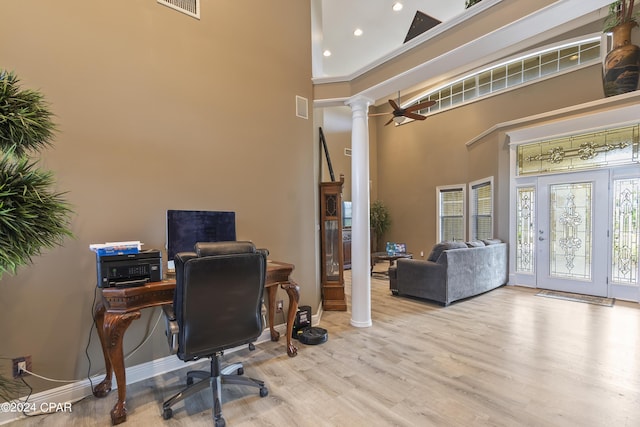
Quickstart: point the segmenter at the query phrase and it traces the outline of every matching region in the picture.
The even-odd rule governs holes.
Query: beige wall
[[[431,248],[436,242],[436,187],[441,185],[464,184],[490,176],[494,177],[495,216],[494,221],[495,236],[508,241],[508,150],[498,132],[491,133],[470,147],[465,144],[498,124],[602,98],[601,69],[598,64],[585,69],[559,76],[437,114],[421,122],[414,122],[400,126],[383,126],[384,118],[376,120],[377,128],[378,198],[389,206],[392,224],[385,240],[407,243],[407,249],[418,257],[421,250],[427,258]]]
[[[21,268],[16,276],[6,275],[0,282],[0,356],[8,358],[31,354],[34,372],[54,378],[82,378],[88,371],[84,351],[90,333],[92,304],[96,280],[95,259],[88,248],[90,243],[123,240],[142,240],[147,248],[165,248],[165,210],[170,209],[235,210],[238,239],[249,239],[271,251],[271,258],[296,264],[294,276],[301,286],[301,303],[317,308],[320,300],[316,265],[317,147],[312,122],[295,116],[295,94],[312,100],[309,2],[291,0],[272,2],[238,1],[221,4],[202,2],[202,17],[199,21],[150,1],[4,0],[2,6],[3,23],[0,27],[0,67],[16,71],[25,86],[42,90],[55,113],[60,130],[53,149],[44,152],[44,165],[54,171],[59,186],[74,208],[73,231],[76,237],[34,259],[33,266]],[[128,366],[168,355],[162,323],[149,342],[127,361]],[[148,310],[129,329],[124,343],[127,351],[139,344],[158,318],[159,310]],[[103,366],[98,342],[94,331],[89,349],[93,374]],[[60,386],[31,378],[35,391]],[[2,361],[2,373],[10,374],[9,362]]]

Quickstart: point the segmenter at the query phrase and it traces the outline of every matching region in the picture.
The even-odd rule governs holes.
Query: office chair
[[[177,253],[175,260],[176,284],[173,307],[169,305],[163,307],[167,320],[167,334],[172,351],[184,362],[206,357],[211,358],[211,371],[191,371],[187,373],[187,387],[163,404],[163,419],[170,419],[173,415],[172,406],[189,396],[211,386],[213,393],[213,419],[216,427],[222,427],[226,424],[221,411],[222,384],[232,384],[258,387],[260,396],[267,396],[268,390],[263,381],[241,376],[244,372],[242,364],[237,363],[221,369],[220,358],[225,350],[247,344],[253,350],[253,343],[263,330],[262,303],[266,272],[267,250],[259,250],[250,242],[218,242],[214,243],[196,243],[194,252]],[[200,381],[194,382],[195,377]]]

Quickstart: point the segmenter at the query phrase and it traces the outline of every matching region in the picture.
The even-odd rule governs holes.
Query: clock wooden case
[[[347,307],[344,289],[344,261],[342,228],[342,189],[344,182],[344,176],[340,175],[340,181],[326,182],[320,184],[320,215],[322,286],[323,306],[324,310],[346,311]]]

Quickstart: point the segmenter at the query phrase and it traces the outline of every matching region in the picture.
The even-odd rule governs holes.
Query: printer
[[[156,282],[162,280],[162,259],[160,250],[143,250],[137,253],[117,255],[96,255],[97,259],[97,279],[98,287],[104,288],[111,287],[128,287],[141,286],[149,282]]]

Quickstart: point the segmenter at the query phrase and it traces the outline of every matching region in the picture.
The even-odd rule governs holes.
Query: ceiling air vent
[[[200,0],[157,0],[158,3],[166,6],[200,20]]]

